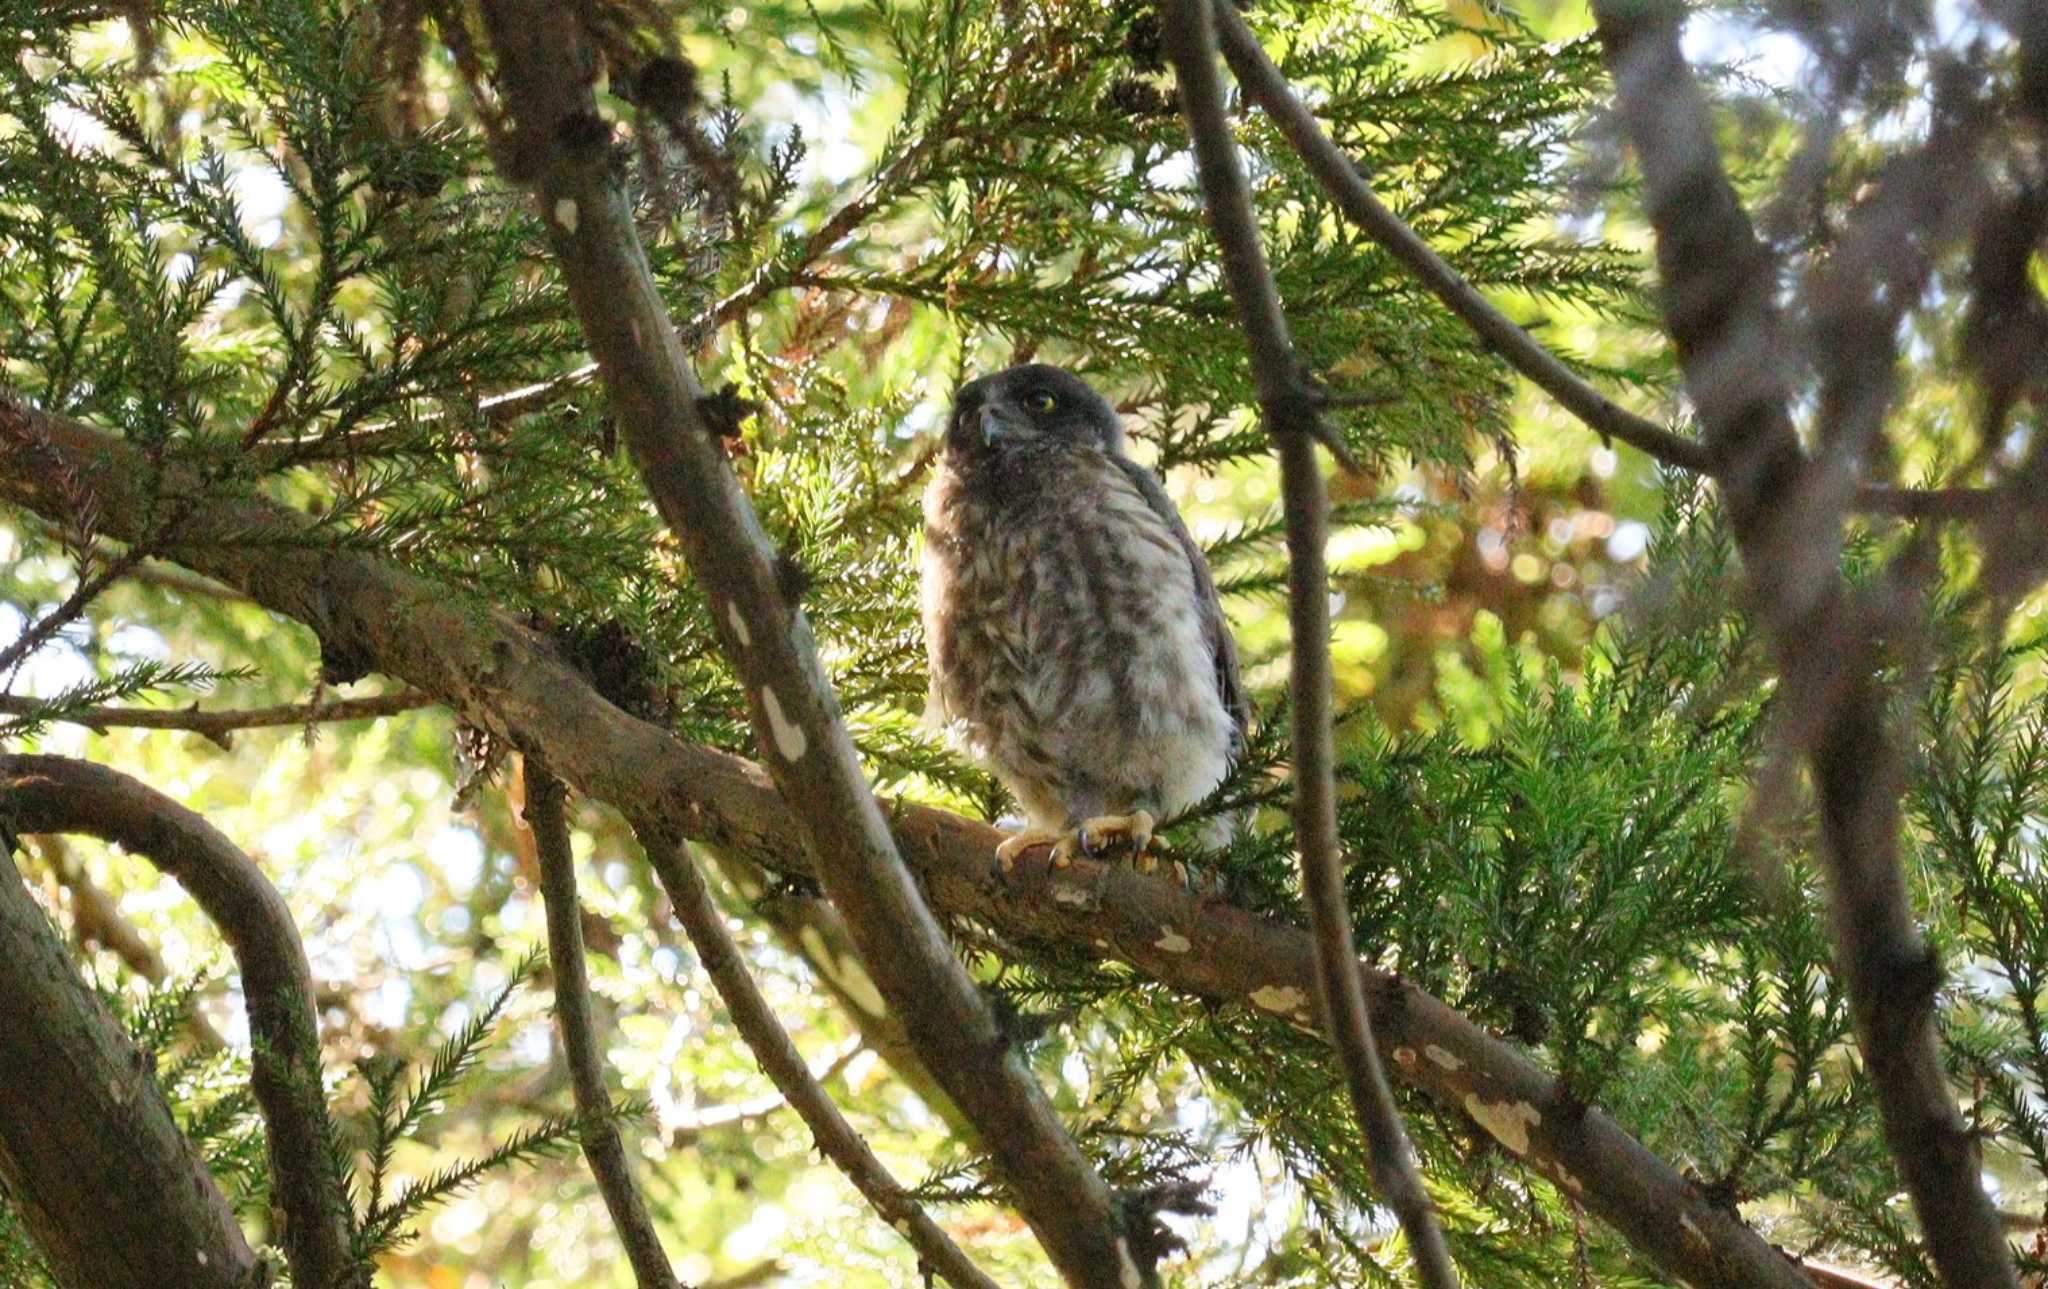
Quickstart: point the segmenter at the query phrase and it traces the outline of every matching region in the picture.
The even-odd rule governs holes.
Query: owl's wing
[[[1186,555],[1192,569],[1204,634],[1212,650],[1218,692],[1231,718],[1235,736],[1234,754],[1248,738],[1251,710],[1242,687],[1239,660],[1229,625],[1223,614],[1213,578],[1202,553],[1160,481],[1148,468],[1126,457],[1111,456],[1121,471],[1127,476],[1149,506],[1168,527]]]

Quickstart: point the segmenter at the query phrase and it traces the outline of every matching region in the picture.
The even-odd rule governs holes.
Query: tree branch
[[[680,1286],[631,1173],[604,1081],[603,1060],[591,1008],[573,856],[561,782],[529,758],[524,762],[525,818],[533,833],[538,855],[555,1000],[554,1006],[579,1116],[589,1123],[579,1134],[583,1150],[641,1289]]]
[[[706,843],[780,874],[815,878],[794,813],[764,770],[739,758],[681,740],[608,704],[533,631],[448,586],[418,578],[366,552],[303,543],[244,545],[248,533],[306,533],[308,521],[262,499],[228,497],[198,511],[168,555],[314,630],[323,640],[440,700],[468,721],[517,745],[543,747],[565,781],[665,834]],[[1643,1256],[1675,1278],[1706,1287],[1811,1289],[1793,1264],[1624,1131],[1518,1052],[1423,991],[1362,963],[1376,1018],[1374,1038],[1390,1075],[1494,1133],[1515,1153],[1620,1232]],[[1043,851],[1025,855],[1007,883],[992,878],[990,858],[1001,835],[984,823],[915,804],[894,801],[887,812],[900,851],[935,906],[950,918],[980,919],[1006,936],[1127,963],[1142,976],[1208,1004],[1250,1008],[1304,1026],[1313,1025],[1314,948],[1307,934],[1221,900],[1199,898],[1173,881],[1083,859],[1053,871]],[[63,515],[65,502],[48,470],[5,448],[31,418],[99,501],[102,528],[118,535],[143,530],[150,516],[142,453],[109,434],[0,396],[0,497],[44,514]],[[190,489],[197,481],[172,467],[163,486]]]
[[[1264,421],[1280,457],[1289,570],[1291,755],[1297,847],[1316,950],[1318,1003],[1325,1029],[1332,1034],[1356,1115],[1365,1131],[1375,1182],[1399,1220],[1424,1285],[1452,1289],[1459,1280],[1374,1045],[1372,1023],[1356,963],[1337,827],[1329,644],[1328,497],[1314,443],[1325,436],[1315,398],[1294,352],[1278,290],[1265,258],[1248,188],[1226,120],[1210,14],[1211,0],[1176,0],[1163,17],[1164,50],[1176,73],[1182,109],[1192,138],[1208,216],[1222,250],[1226,276],[1247,339]]]
[[[252,1041],[252,1088],[266,1124],[274,1197],[285,1215],[284,1248],[295,1283],[322,1287],[353,1285],[345,1192],[337,1172],[322,1082],[310,967],[286,903],[252,860],[200,816],[139,782],[106,767],[62,757],[0,755],[0,816],[23,833],[82,833],[113,843],[146,858],[185,888],[228,942],[240,967]]]
[[[135,1046],[85,983],[10,862],[0,863],[0,1098],[0,1179],[57,1281],[68,1289],[245,1289],[268,1278],[214,1180],[178,1127],[154,1080],[149,1057]]]
[[[1941,964],[1917,930],[1898,854],[1901,761],[1890,737],[1867,632],[1845,598],[1825,488],[1815,495],[1791,420],[1773,263],[1721,167],[1707,106],[1679,47],[1683,7],[1677,0],[1595,0],[1594,9],[1622,120],[1642,169],[1649,217],[1655,231],[1665,316],[1742,553],[1757,610],[1776,647],[1784,691],[1799,697],[1799,723],[1816,787],[1837,957],[1889,1146],[1915,1204],[1930,1254],[1946,1283],[1957,1288],[2016,1284],[2004,1232],[1981,1183],[1978,1156],[1949,1088],[1932,1017]],[[1811,543],[1823,541],[1829,558],[1817,559]]]
[[[845,918],[882,993],[904,1017],[925,1061],[964,1113],[980,1128],[1000,1178],[1058,1268],[1073,1284],[1117,1289],[1136,1268],[1111,1191],[1067,1133],[1032,1072],[1010,1045],[901,861],[844,726],[800,607],[783,600],[775,550],[697,409],[700,389],[649,272],[627,203],[606,165],[610,127],[597,114],[587,76],[589,57],[573,8],[525,0],[497,0],[482,7],[500,64],[498,82],[517,127],[513,165],[534,185],[567,286],[638,470],[709,603],[724,653],[745,688],[755,736],[832,900]]]
[[[811,1071],[752,978],[698,868],[678,844],[647,828],[637,831],[649,861],[737,1028],[762,1069],[811,1130],[818,1149],[834,1162],[888,1224],[906,1236],[922,1262],[959,1289],[996,1289],[995,1283],[979,1269],[895,1179],[842,1114]]]
[[[1696,472],[1712,469],[1708,448],[1620,406],[1602,394],[1497,307],[1378,198],[1357,166],[1320,127],[1311,111],[1298,98],[1233,3],[1215,0],[1213,11],[1223,53],[1249,98],[1268,114],[1323,189],[1353,223],[1387,251],[1506,362],[1602,438],[1630,444],[1663,464]],[[1963,488],[1913,489],[1871,485],[1857,491],[1854,504],[1862,511],[1905,518],[1987,520],[1998,514],[1998,494],[1990,490]]]
[[[415,692],[405,692],[246,709],[203,711],[197,708],[157,709],[129,706],[73,708],[51,718],[101,732],[117,727],[180,730],[198,733],[225,747],[232,732],[253,728],[295,726],[384,717],[435,705],[434,698]],[[49,706],[48,701],[16,695],[0,695],[0,715],[29,715]]]

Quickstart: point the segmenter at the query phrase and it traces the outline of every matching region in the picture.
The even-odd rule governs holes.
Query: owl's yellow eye
[[[1032,391],[1024,396],[1023,403],[1031,412],[1043,414],[1052,411],[1057,405],[1057,398],[1051,393],[1043,389]]]

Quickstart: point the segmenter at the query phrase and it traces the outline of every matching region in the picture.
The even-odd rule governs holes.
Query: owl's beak
[[[1017,432],[1017,425],[998,408],[994,406],[984,406],[979,413],[980,425],[985,445],[993,446],[1005,437]]]

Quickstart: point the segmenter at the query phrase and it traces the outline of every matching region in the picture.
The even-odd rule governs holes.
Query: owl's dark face
[[[1124,426],[1114,408],[1081,378],[1059,367],[1035,363],[1016,366],[970,382],[957,392],[947,438],[949,448],[971,460],[999,458],[1024,449],[1058,446],[1091,447],[1114,454],[1122,452]]]

